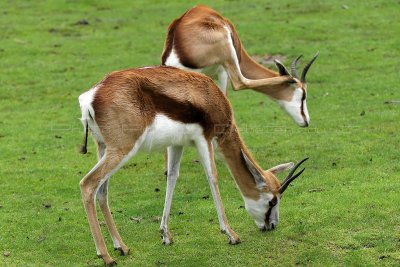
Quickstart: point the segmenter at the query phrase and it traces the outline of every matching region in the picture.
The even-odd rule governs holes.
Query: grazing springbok
[[[292,76],[280,61],[275,60],[279,73],[264,67],[253,60],[245,50],[233,24],[214,10],[200,5],[189,10],[180,17],[174,20],[169,26],[162,56],[162,64],[179,68],[193,70],[204,73],[215,79],[217,78],[220,89],[226,94],[229,78],[232,82],[233,90],[248,88],[267,95],[278,103],[294,120],[300,127],[308,127],[310,120],[306,103],[307,91],[306,75],[310,67],[318,55],[318,52],[305,67],[300,78],[296,69],[296,65],[301,56],[297,57],[292,64]]]
[[[295,166],[284,181],[281,184],[274,174],[293,167],[293,163],[285,163],[266,171],[259,166],[248,151],[240,136],[234,120],[231,106],[224,95],[209,77],[195,72],[190,72],[171,67],[161,66],[117,71],[108,75],[92,89],[80,95],[79,100],[85,132],[85,138],[81,153],[86,153],[88,130],[90,129],[97,145],[99,161],[80,183],[81,194],[98,255],[109,265],[114,263],[106,248],[97,217],[95,203],[97,198],[115,247],[124,255],[130,252],[117,230],[108,206],[107,189],[110,176],[139,151],[149,152],[157,150],[168,150],[168,168],[166,197],[160,229],[164,244],[170,244],[172,239],[168,229],[168,222],[173,192],[179,172],[181,158],[184,146],[195,146],[209,183],[216,208],[221,231],[228,235],[230,245],[241,242],[228,223],[224,210],[218,187],[218,178],[214,160],[213,140],[216,141],[239,188],[245,202],[245,206],[261,230],[272,230],[277,226],[279,218],[278,211],[281,196],[290,183],[304,171],[294,174],[295,170],[304,160]]]

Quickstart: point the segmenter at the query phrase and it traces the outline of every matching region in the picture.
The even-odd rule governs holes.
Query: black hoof
[[[241,243],[241,241],[239,240],[229,240],[229,244],[232,245],[237,245]]]
[[[105,266],[108,267],[117,266],[117,262],[115,261],[113,261],[109,263],[105,263]]]
[[[103,256],[101,255],[97,255],[98,258],[103,259],[104,263],[104,266],[110,267],[109,266],[111,267],[112,266],[117,266],[117,262],[114,261],[114,260],[109,263],[105,262]]]
[[[130,250],[129,248],[127,252],[123,252],[125,251],[120,247],[118,248],[114,248],[114,250],[116,250],[120,251],[120,255],[122,256],[126,256],[130,254]]]

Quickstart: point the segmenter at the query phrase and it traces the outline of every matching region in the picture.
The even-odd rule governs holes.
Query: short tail
[[[87,144],[88,140],[89,124],[90,126],[92,120],[94,120],[94,113],[95,115],[93,108],[91,104],[93,99],[93,95],[95,91],[93,89],[86,92],[79,96],[79,102],[82,115],[81,120],[81,121],[83,125],[85,134],[84,136],[83,143],[79,151],[82,155],[87,153]]]
[[[85,134],[82,146],[81,145],[80,152],[81,154],[85,154],[87,153],[87,149],[88,133],[88,122],[86,119],[86,123],[84,127],[85,129]]]

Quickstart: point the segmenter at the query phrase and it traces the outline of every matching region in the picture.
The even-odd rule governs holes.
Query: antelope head
[[[259,171],[257,167],[253,163],[243,152],[242,154],[248,168],[255,180],[257,189],[259,190],[259,199],[256,200],[245,198],[245,205],[246,209],[255,220],[256,224],[261,231],[274,230],[277,226],[279,222],[279,205],[283,194],[291,182],[301,175],[305,169],[303,168],[302,170],[295,174],[295,172],[302,163],[309,158],[306,158],[297,163],[294,167],[292,162],[279,165],[268,170],[264,171]],[[292,168],[292,169],[283,182],[279,182],[278,178],[274,175]]]
[[[275,63],[278,68],[280,76],[287,76],[286,84],[285,89],[290,89],[290,93],[285,93],[286,97],[282,100],[277,100],[280,105],[292,118],[299,126],[304,127],[308,127],[310,120],[306,102],[307,94],[307,87],[306,76],[309,69],[317,57],[319,53],[319,51],[304,68],[300,78],[296,67],[297,63],[302,56],[302,54],[293,61],[291,66],[292,74],[290,74],[283,64],[277,60],[275,60]]]

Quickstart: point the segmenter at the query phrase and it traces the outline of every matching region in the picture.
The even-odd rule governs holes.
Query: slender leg
[[[119,152],[113,152],[106,150],[105,154],[92,170],[81,180],[80,185],[81,193],[83,202],[88,219],[90,228],[93,236],[96,247],[98,257],[102,258],[107,266],[113,265],[116,263],[109,254],[106,247],[101,231],[96,212],[95,202],[95,198],[99,189],[109,178],[109,177],[121,167],[123,162],[128,159],[127,153]],[[133,156],[133,153],[129,156]]]
[[[239,61],[236,54],[236,50],[231,39],[228,37],[229,47],[231,54],[231,59],[224,63],[224,69],[228,72],[230,80],[231,80],[233,89],[237,90],[245,88],[257,88],[263,86],[276,86],[288,81],[287,77],[280,76],[276,77],[260,79],[255,80],[246,78],[242,73]]]
[[[121,253],[121,255],[125,255],[129,254],[129,249],[122,240],[122,239],[117,229],[110,211],[108,200],[108,188],[109,180],[106,180],[100,187],[97,193],[97,198],[99,202],[99,205],[105,219],[106,224],[113,240],[115,250],[119,250]],[[100,159],[104,156],[105,150],[105,145],[99,142],[98,147],[98,158]]]
[[[99,202],[99,205],[104,217],[107,226],[110,234],[112,238],[115,250],[119,250],[122,256],[123,255],[128,255],[129,253],[129,249],[127,245],[123,242],[121,237],[117,229],[111,213],[109,208],[108,197],[108,188],[109,180],[106,180],[100,187],[97,193],[97,198]]]
[[[227,91],[228,87],[229,77],[227,71],[223,68],[225,67],[220,66],[218,70],[218,85],[221,91],[226,95],[227,95]]]
[[[167,187],[164,207],[162,219],[160,227],[160,230],[163,241],[163,243],[167,245],[172,243],[172,237],[168,229],[168,222],[170,211],[172,201],[173,193],[179,173],[180,163],[183,151],[183,146],[170,146],[167,151],[168,155],[168,160],[167,183]]]
[[[164,153],[164,164],[165,162],[164,169],[165,170],[164,173],[165,177],[167,180],[168,166],[168,151]]]
[[[107,173],[111,172],[117,166],[119,162],[115,161],[109,161],[107,155],[105,155],[92,170],[92,171],[81,180],[80,185],[82,198],[85,209],[89,223],[90,228],[93,236],[96,247],[98,257],[102,258],[106,265],[114,265],[115,261],[111,257],[108,252],[102,235],[97,216],[96,212],[95,201],[95,197],[98,189],[107,177],[106,178]]]
[[[240,243],[240,240],[236,233],[232,230],[229,224],[226,216],[224,210],[218,186],[218,176],[214,160],[214,151],[212,147],[212,143],[206,141],[203,137],[203,140],[197,140],[196,145],[200,158],[202,164],[206,173],[216,208],[219,222],[221,231],[227,235],[229,239],[229,244],[236,244]]]

